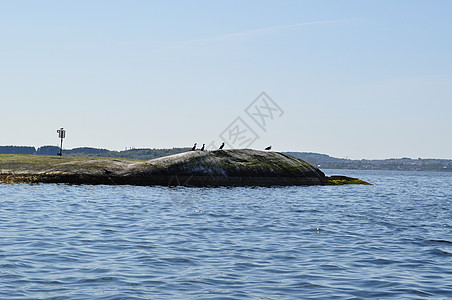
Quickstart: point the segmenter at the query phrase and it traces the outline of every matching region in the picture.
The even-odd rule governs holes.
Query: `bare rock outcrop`
[[[65,158],[24,155],[18,156],[0,157],[0,181],[7,182],[35,182],[58,183],[91,184],[111,184],[152,185],[215,186],[253,186],[310,185],[329,185],[334,183],[322,171],[304,161],[282,153],[244,149],[234,149],[230,150],[202,151],[192,151],[150,160],[142,161],[108,158]],[[341,177],[340,184],[344,184],[348,181]],[[337,179],[334,184],[338,184]]]

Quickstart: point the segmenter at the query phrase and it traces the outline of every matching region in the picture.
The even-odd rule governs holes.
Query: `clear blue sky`
[[[0,145],[58,145],[57,128],[67,129],[66,148],[87,146],[121,150],[127,147],[169,148],[221,141],[220,135],[239,116],[260,137],[250,147],[260,149],[272,144],[274,150],[319,152],[339,157],[360,158],[420,157],[425,158],[452,158],[452,1],[218,1],[0,1],[0,86],[1,114]],[[265,132],[245,113],[245,109],[264,90],[284,112],[268,121]]]

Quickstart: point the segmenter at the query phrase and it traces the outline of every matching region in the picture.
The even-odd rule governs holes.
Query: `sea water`
[[[369,299],[452,299],[452,173],[325,170],[328,175],[340,174],[358,177],[375,185],[287,187],[235,187],[225,188],[154,187],[48,184],[0,184],[0,299]]]

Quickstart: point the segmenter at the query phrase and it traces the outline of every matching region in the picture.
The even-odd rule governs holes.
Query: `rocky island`
[[[280,186],[305,185],[369,184],[358,179],[341,176],[334,176],[328,177],[320,170],[304,161],[283,153],[253,150],[249,149],[233,149],[231,150],[201,151],[191,151],[145,161],[111,158],[83,158],[29,155],[0,155],[0,182],[60,183],[79,184],[106,184],[115,185],[124,184],[150,186],[154,185],[211,186]]]

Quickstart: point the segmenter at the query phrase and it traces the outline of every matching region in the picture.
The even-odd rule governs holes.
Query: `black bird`
[[[191,150],[191,151],[195,151],[196,149],[196,147],[197,143],[194,143],[194,145]]]
[[[266,150],[271,150],[271,146],[269,146],[264,149]]]
[[[222,150],[225,144],[224,142],[220,145],[219,150]]]
[[[204,151],[205,147],[205,145],[204,143],[201,149],[201,151]]]

